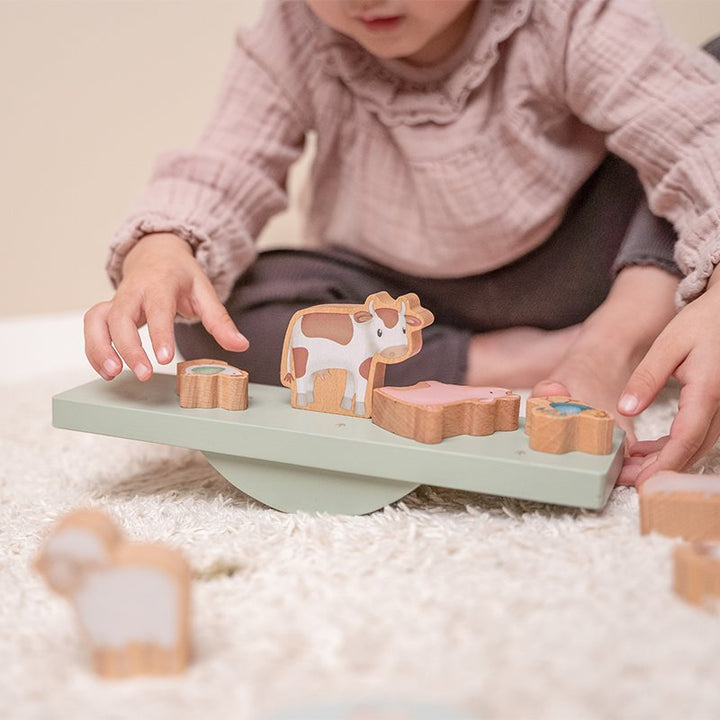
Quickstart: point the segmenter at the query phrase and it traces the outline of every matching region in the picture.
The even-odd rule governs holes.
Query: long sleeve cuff
[[[698,297],[705,290],[707,283],[715,268],[720,262],[720,213],[716,210],[711,210],[702,215],[690,230],[677,244],[675,252],[675,259],[686,277],[682,280],[678,288],[677,299],[679,305],[684,305]]]
[[[244,229],[238,226],[234,228],[233,241],[220,244],[216,243],[199,227],[191,223],[179,221],[158,213],[148,213],[147,215],[131,217],[119,228],[111,245],[106,264],[106,270],[114,287],[118,286],[122,278],[122,266],[126,256],[144,236],[154,233],[173,233],[189,243],[199,264],[212,283],[222,303],[229,297],[237,277],[249,267],[255,259],[257,252],[250,236]]]

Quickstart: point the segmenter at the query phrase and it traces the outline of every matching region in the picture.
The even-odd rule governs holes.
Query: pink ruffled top
[[[720,255],[720,63],[668,35],[648,0],[481,0],[465,40],[453,55],[433,68],[417,68],[398,60],[378,60],[352,40],[326,27],[298,0],[273,0],[257,28],[240,31],[217,109],[194,148],[162,155],[151,180],[113,241],[108,268],[113,283],[120,282],[124,256],[145,233],[173,231],[189,241],[223,300],[255,256],[255,240],[268,219],[287,205],[286,181],[289,165],[300,155],[309,131],[317,134],[317,150],[311,174],[306,223],[301,240],[305,247],[342,246],[406,273],[429,277],[457,277],[488,271],[515,260],[544,242],[558,225],[572,196],[600,164],[608,149],[635,165],[654,212],[673,221],[680,235],[675,256],[685,275],[678,296],[686,302],[701,293]]]

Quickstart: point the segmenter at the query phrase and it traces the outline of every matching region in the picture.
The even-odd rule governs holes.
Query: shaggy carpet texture
[[[638,503],[635,489],[617,489],[603,512],[591,512],[423,486],[395,506],[361,517],[279,513],[261,505],[232,487],[195,451],[52,429],[50,397],[89,378],[65,372],[1,388],[0,423],[0,533],[2,537],[0,627],[0,717],[5,718],[231,718],[235,720],[295,717],[292,708],[306,708],[298,718],[331,718],[331,714],[307,708],[341,700],[419,704],[440,708],[432,718],[525,719],[720,718],[720,616],[684,604],[671,590],[671,553],[676,541],[658,536],[641,537],[638,531]],[[108,510],[132,540],[159,541],[181,549],[193,566],[193,661],[184,676],[104,681],[94,675],[70,605],[49,590],[31,566],[44,535],[55,519],[79,505]],[[668,430],[677,396],[668,390],[639,422],[640,437],[653,437]],[[414,720],[422,715],[395,709],[332,713],[335,720]],[[718,471],[720,454],[716,449],[695,471]]]

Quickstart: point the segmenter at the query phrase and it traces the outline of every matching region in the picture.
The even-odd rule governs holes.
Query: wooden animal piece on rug
[[[593,408],[578,400],[563,396],[552,396],[548,397],[532,397],[527,400],[525,432],[529,435],[529,447],[536,451],[559,454],[575,451],[601,455],[608,454],[612,451],[614,421],[612,415],[605,411]]]
[[[296,312],[288,325],[282,353],[281,383],[291,389],[291,405],[296,408],[363,417],[370,417],[372,409],[372,391],[384,383],[385,365],[398,363],[418,353],[422,345],[422,329],[434,322],[433,314],[421,306],[418,296],[412,293],[394,299],[385,291],[369,295],[363,304],[329,304],[310,307]]]
[[[422,381],[410,387],[384,387],[375,389],[372,412],[372,422],[393,433],[425,443],[437,443],[445,438],[460,435],[484,436],[499,431],[512,431],[518,429],[519,419],[520,395],[503,388],[466,386],[447,384],[436,381]]]
[[[36,567],[52,589],[67,598],[74,607],[81,627],[91,644],[94,670],[103,677],[119,677],[178,673],[185,669],[189,656],[189,612],[191,572],[187,562],[178,551],[161,545],[126,542],[114,521],[103,512],[92,509],[81,509],[69,513],[54,526],[46,539],[36,562]]]
[[[235,411],[248,409],[248,373],[219,360],[205,359],[198,359],[178,363],[176,387],[180,406],[184,408],[221,408]]]
[[[716,610],[720,607],[720,543],[692,543],[679,546],[674,550],[674,588],[675,592],[689,602],[709,609]]]
[[[639,487],[640,517],[640,527],[642,535],[655,531],[668,537],[681,537],[692,542],[699,541],[720,540],[720,474],[695,474],[664,471],[652,476]]]

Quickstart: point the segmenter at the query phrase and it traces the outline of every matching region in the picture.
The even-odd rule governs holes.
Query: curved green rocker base
[[[180,409],[175,392],[175,375],[156,375],[142,384],[128,371],[109,383],[99,379],[53,397],[53,423],[55,427],[200,449],[208,460],[229,482],[252,497],[278,510],[356,514],[369,513],[396,501],[423,484],[595,509],[604,507],[622,466],[624,433],[615,431],[612,454],[601,456],[574,452],[556,456],[531,450],[521,422],[520,430],[481,437],[457,436],[431,446],[389,433],[369,420],[290,408],[287,388],[250,384],[248,410]]]
[[[233,485],[248,495],[273,508],[287,512],[299,511],[349,515],[359,515],[372,512],[395,502],[416,489],[418,485],[399,481],[318,469],[309,470],[299,466],[204,452],[211,465]]]

